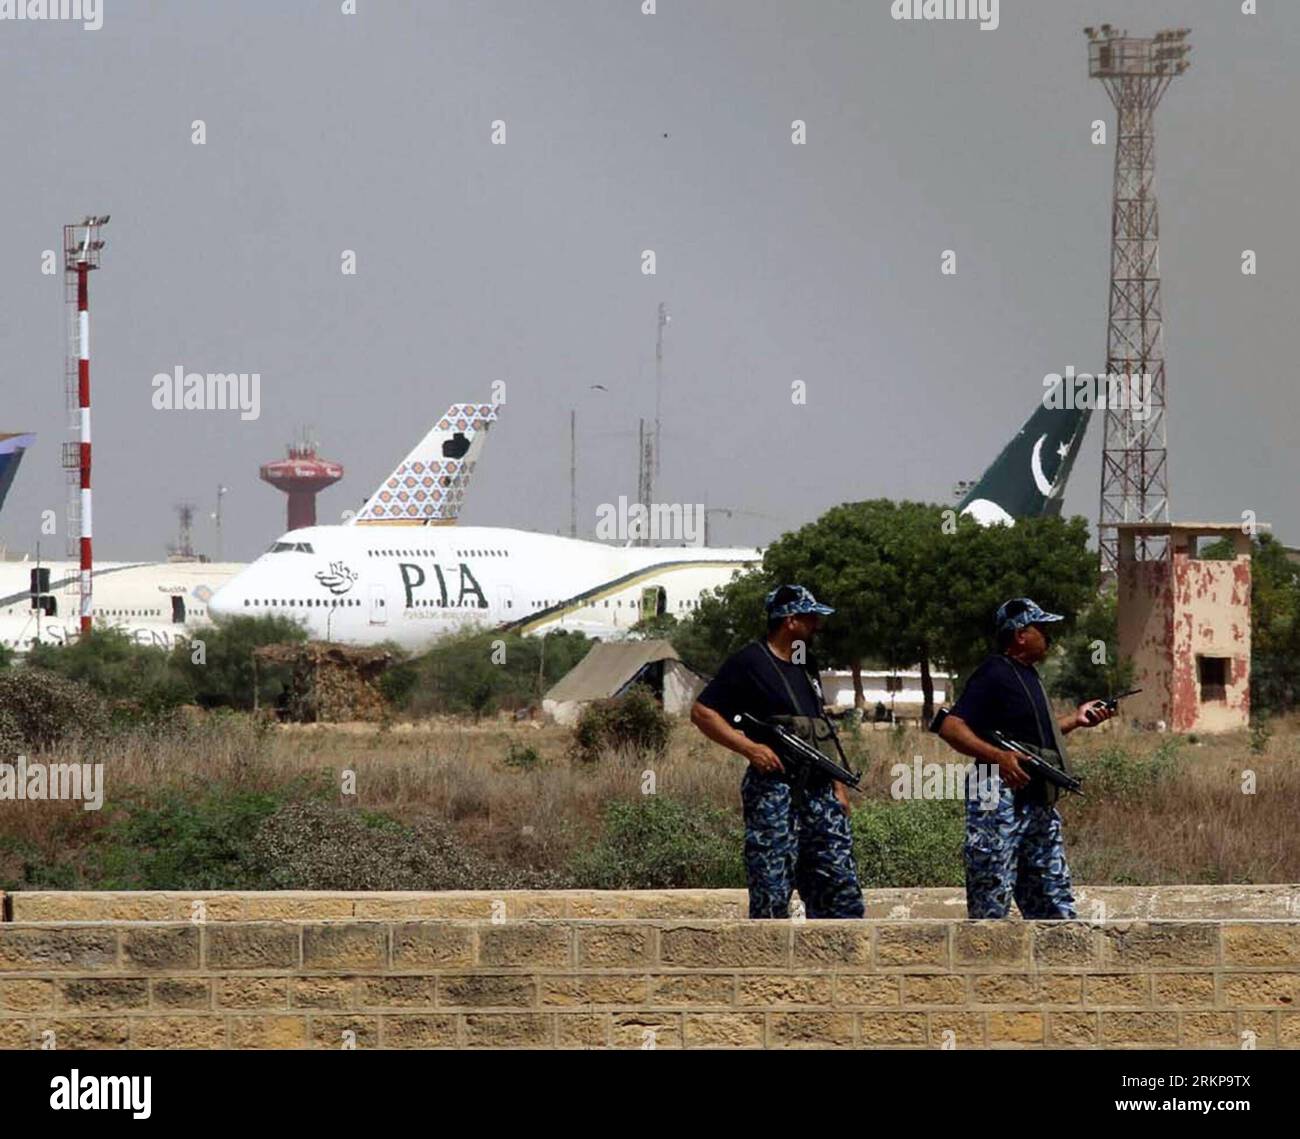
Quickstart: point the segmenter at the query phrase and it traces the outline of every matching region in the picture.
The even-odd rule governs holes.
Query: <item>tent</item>
[[[625,641],[597,643],[577,665],[551,688],[543,697],[543,711],[564,726],[574,724],[585,704],[619,695],[634,684],[642,683],[651,689],[669,714],[682,715],[687,713],[708,680],[684,664],[668,640]]]

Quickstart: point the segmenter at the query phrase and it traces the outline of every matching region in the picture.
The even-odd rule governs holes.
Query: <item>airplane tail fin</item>
[[[497,421],[500,404],[457,404],[451,406],[424,437],[375,491],[362,509],[351,521],[356,524],[385,524],[432,525],[453,523],[457,519],[469,481],[491,425]]]
[[[982,524],[1010,524],[1019,518],[1059,514],[1067,481],[1087,431],[1091,408],[1051,407],[1042,401],[958,505],[959,513],[969,514]]]
[[[0,433],[0,508],[13,482],[24,454],[34,443],[35,435],[31,433]]]

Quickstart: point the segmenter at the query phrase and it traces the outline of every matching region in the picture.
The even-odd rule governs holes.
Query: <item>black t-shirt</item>
[[[726,660],[698,698],[699,702],[719,713],[734,727],[757,739],[758,733],[732,723],[733,717],[741,713],[747,713],[763,721],[777,715],[795,715],[817,717],[822,715],[822,695],[814,664],[797,665],[783,660],[772,652],[763,641],[755,641],[745,646]],[[815,771],[809,778],[809,789],[828,781]],[[791,693],[797,702],[792,706]],[[758,739],[763,744],[771,741]]]
[[[1019,663],[1006,655],[992,654],[983,661],[970,676],[951,712],[967,723],[977,734],[984,735],[995,730],[1012,739],[1030,744],[1054,747],[1051,714],[1034,666]]]

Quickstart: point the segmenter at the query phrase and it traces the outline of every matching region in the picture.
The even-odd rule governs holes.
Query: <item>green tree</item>
[[[180,642],[172,652],[171,663],[176,672],[188,682],[197,703],[204,707],[226,706],[246,710],[254,707],[255,695],[260,706],[273,706],[285,689],[289,670],[282,666],[254,665],[253,650],[262,645],[306,641],[306,631],[291,618],[278,616],[238,617],[199,631],[192,642]]]
[[[671,634],[671,642],[685,664],[703,674],[713,676],[724,660],[745,644],[764,634],[765,626],[763,599],[771,586],[764,570],[760,568],[743,574],[737,573],[730,582],[702,595],[688,617],[678,622]]]
[[[836,506],[815,521],[778,539],[765,552],[762,567],[705,597],[673,637],[679,653],[692,666],[711,673],[723,657],[762,630],[764,591],[783,581],[803,583],[837,612],[824,627],[818,652],[822,664],[854,670],[856,702],[863,702],[859,667],[865,659],[896,669],[921,664],[926,719],[933,713],[932,662],[960,672],[968,670],[991,648],[993,611],[1008,597],[1027,595],[1072,619],[1096,592],[1096,555],[1087,550],[1087,521],[1052,517],[1022,520],[1014,526],[984,527],[943,507],[913,502],[874,500]]]
[[[914,640],[911,609],[889,601],[905,594],[908,575],[919,558],[923,536],[939,526],[935,509],[920,504],[873,500],[834,507],[814,522],[781,537],[765,553],[764,568],[773,584],[784,581],[801,583],[837,612],[823,627],[817,651],[824,664],[852,670],[856,707],[865,706],[860,667],[864,659],[875,658],[894,667],[914,661],[910,646]]]
[[[965,674],[993,648],[993,614],[1004,600],[1027,595],[1048,610],[1062,614],[1066,620],[1057,637],[1068,634],[1081,611],[1097,596],[1098,576],[1096,553],[1088,549],[1088,523],[1080,515],[1067,520],[1051,516],[1018,520],[1014,526],[982,526],[970,518],[958,518],[955,531],[932,547],[936,557],[931,571],[915,575],[927,610],[921,623],[929,656],[957,674]]]
[[[1076,704],[1102,696],[1109,696],[1132,687],[1132,661],[1118,655],[1117,598],[1114,590],[1100,593],[1083,610],[1075,627],[1058,641],[1058,651],[1049,665],[1048,686],[1052,694]]]
[[[388,683],[385,690],[399,695],[399,706],[415,715],[462,713],[479,717],[499,710],[521,707],[539,700],[544,691],[575,666],[594,643],[580,633],[565,630],[529,637],[489,630],[464,632],[444,638],[426,654],[397,666],[404,675]]]

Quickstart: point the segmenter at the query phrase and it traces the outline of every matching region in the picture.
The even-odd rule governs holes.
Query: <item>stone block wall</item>
[[[1083,922],[975,922],[953,917],[852,921],[748,921],[737,917],[735,891],[590,893],[545,894],[17,894],[7,899],[0,929],[0,1048],[472,1048],[887,1047],[891,1048],[1300,1047],[1300,919],[1244,915]],[[1251,887],[1250,894],[1203,893],[1199,901],[1213,909],[1290,909],[1292,887]]]

